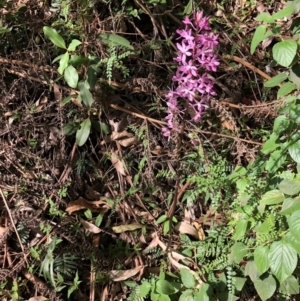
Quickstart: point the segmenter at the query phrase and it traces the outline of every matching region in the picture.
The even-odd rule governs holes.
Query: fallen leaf
[[[98,213],[103,215],[105,213],[111,208],[107,203],[107,202],[102,200],[94,201],[89,201],[81,197],[80,196],[77,200],[69,202],[68,207],[67,205],[66,212],[68,212],[70,214],[77,211],[84,209],[89,209],[92,211],[97,211]]]
[[[141,224],[126,224],[128,225],[123,225],[112,227],[112,230],[116,233],[120,233],[128,231],[134,231],[134,230],[142,228],[144,226]]]
[[[124,176],[126,175],[122,161],[120,160],[119,159],[115,153],[112,153],[111,157],[111,161],[116,170],[122,175]]]
[[[199,239],[198,233],[196,229],[193,226],[186,222],[180,222],[176,225],[175,229],[181,233],[186,234],[188,234],[196,238],[197,239]]]
[[[200,223],[199,225],[199,223],[195,221],[194,223],[193,221],[193,226],[196,228],[198,235],[200,241],[203,241],[205,238],[205,234],[203,229],[201,225]]]
[[[33,297],[28,300],[29,301],[39,301],[50,300],[48,298],[41,296],[35,296],[37,297]]]
[[[141,271],[144,267],[145,266],[139,266],[133,269],[125,270],[113,270],[109,272],[109,276],[111,280],[116,281],[123,281],[129,278],[134,276]]]
[[[80,220],[84,228],[85,229],[92,233],[96,234],[101,232],[101,229],[93,224],[84,220],[80,218]]]

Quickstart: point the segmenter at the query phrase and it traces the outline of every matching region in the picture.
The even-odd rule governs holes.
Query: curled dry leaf
[[[119,159],[115,153],[112,153],[111,157],[111,161],[116,170],[122,175],[124,176],[126,175],[122,161],[120,160]]]
[[[193,226],[186,222],[180,222],[176,225],[175,229],[181,233],[190,235],[196,238],[197,239],[199,239],[198,233],[196,229]]]
[[[194,223],[193,221],[193,226],[196,228],[198,235],[200,241],[203,241],[205,238],[205,234],[203,229],[201,225],[200,223],[199,225],[199,223],[195,221]]]
[[[145,266],[139,266],[133,269],[125,270],[113,270],[109,272],[109,276],[111,280],[116,281],[123,281],[129,278],[134,276],[141,271],[144,267]]]
[[[126,224],[128,225],[123,225],[112,227],[112,230],[116,233],[120,233],[128,231],[133,231],[137,229],[140,229],[144,226],[141,224]]]
[[[129,147],[129,146],[137,144],[139,141],[137,137],[132,133],[125,131],[119,132],[113,131],[110,136],[106,137],[100,144],[102,145],[112,141],[118,141],[118,143],[125,147]]]
[[[92,211],[97,211],[98,213],[103,215],[104,214],[111,208],[106,202],[102,200],[94,201],[89,201],[81,197],[80,196],[77,200],[69,202],[68,207],[67,205],[66,212],[68,212],[70,214],[77,211],[84,209],[89,209]]]
[[[101,229],[93,224],[84,220],[80,218],[80,220],[84,228],[85,229],[92,233],[97,234],[101,232]]]

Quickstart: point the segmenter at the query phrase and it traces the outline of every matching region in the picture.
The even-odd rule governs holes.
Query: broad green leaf
[[[245,276],[249,276],[252,282],[253,282],[258,279],[259,279],[259,274],[257,268],[257,267],[254,261],[251,261],[249,260],[246,265],[245,268],[244,276],[245,274]]]
[[[159,224],[162,223],[167,220],[167,215],[163,214],[165,215],[160,216],[157,220],[156,222]]]
[[[284,83],[280,88],[277,93],[277,99],[278,99],[285,96],[289,94],[297,88],[295,84],[291,82],[286,82],[288,83]]]
[[[70,95],[64,98],[60,103],[61,106],[63,106],[68,103],[70,102],[70,100],[74,98],[75,99],[79,96],[74,94],[72,95]]]
[[[66,136],[74,134],[78,129],[78,124],[75,122],[70,122],[72,123],[65,124],[64,127],[64,133]]]
[[[297,51],[297,46],[298,48],[297,42],[291,39],[289,40],[284,40],[275,44],[272,50],[274,59],[278,62],[277,63],[285,67],[289,67],[295,58]]]
[[[259,246],[255,249],[254,254],[254,261],[256,265],[258,273],[261,275],[266,272],[269,268],[269,259],[268,261],[269,247],[267,246]]]
[[[289,77],[288,76],[286,73],[281,73],[277,75],[268,80],[269,81],[264,82],[264,86],[267,87],[274,87],[278,85]]]
[[[278,134],[274,133],[272,133],[270,137],[263,145],[261,150],[264,154],[268,154],[275,150],[276,149],[281,145],[276,143],[276,141],[279,139]]]
[[[283,193],[279,190],[273,190],[266,192],[261,198],[261,204],[266,205],[272,205],[282,203],[284,200],[285,199]]]
[[[170,220],[166,220],[163,225],[163,234],[165,235],[169,233],[170,229]]]
[[[204,301],[209,301],[210,299],[208,293],[209,288],[210,288],[209,284],[205,283],[202,283],[199,289],[199,290],[194,293],[194,300],[197,301],[199,300]]]
[[[190,15],[192,11],[193,5],[193,0],[190,0],[187,5],[186,5],[184,9],[183,14],[183,15],[187,16],[185,15]]]
[[[60,60],[59,62],[59,66],[58,70],[59,74],[63,74],[65,69],[66,69],[69,63],[69,54],[67,51],[66,53],[62,55]]]
[[[273,152],[270,157],[266,164],[266,170],[272,173],[276,172],[284,163],[286,159],[286,155],[282,153],[282,150],[277,150]]]
[[[64,54],[62,54],[58,56],[54,59],[53,58],[52,64],[53,64],[61,59]]]
[[[178,301],[194,301],[194,290],[192,289],[188,289],[184,291],[183,292],[180,296]]]
[[[264,37],[264,36],[266,32],[267,27],[265,25],[261,25],[257,27],[253,36],[251,43],[250,51],[252,55],[254,53],[259,43],[263,41]]]
[[[77,47],[78,46],[82,44],[82,42],[78,40],[74,39],[73,39],[69,45],[68,47],[68,51],[75,51]]]
[[[160,301],[171,301],[170,297],[167,295],[160,295],[159,299],[157,300]]]
[[[268,277],[263,280],[259,279],[255,280],[254,282],[254,286],[258,294],[262,301],[264,301],[272,297],[276,290],[276,281],[272,275],[268,275]]]
[[[77,70],[74,67],[70,65],[65,69],[64,74],[64,79],[65,79],[67,83],[70,87],[75,89],[77,86],[79,78]]]
[[[230,263],[234,262],[238,264],[242,261],[243,258],[247,255],[248,251],[248,249],[246,245],[241,242],[237,242],[231,247],[231,251],[229,255],[228,259]]]
[[[300,106],[299,104],[295,104],[290,106],[290,115],[291,119],[297,123],[299,126],[300,124]]]
[[[79,130],[77,130],[76,137],[76,142],[78,146],[80,146],[84,145],[88,138],[90,133],[91,123],[90,119],[88,118],[84,120],[80,125],[81,126]]]
[[[296,240],[300,241],[300,210],[293,212],[288,222],[290,230],[292,234],[295,238]]]
[[[125,38],[121,36],[114,34],[104,33],[99,35],[99,39],[104,43],[109,45],[118,46],[119,46],[133,50],[135,49],[131,46],[129,41]]]
[[[280,10],[274,14],[272,15],[272,19],[275,21],[279,19],[286,18],[284,17],[289,17],[294,11],[294,6],[290,6],[285,8],[281,10]]]
[[[86,106],[90,108],[92,105],[94,101],[93,97],[91,93],[87,87],[86,88],[86,83],[82,81],[81,80],[78,84],[78,87],[80,91],[80,95],[83,102]]]
[[[166,295],[170,295],[175,294],[177,290],[175,288],[169,281],[163,279],[156,281],[156,292],[162,294]]]
[[[277,241],[272,243],[270,247],[269,258],[270,268],[273,273],[279,281],[281,283],[294,272],[298,261],[297,254],[293,247],[289,243],[282,239],[283,240]],[[299,220],[300,215],[297,219]],[[300,233],[298,228],[299,235]]]
[[[89,60],[88,58],[76,55],[71,55],[69,62],[72,66],[77,67],[82,65],[88,62]]]
[[[299,241],[293,236],[291,232],[288,232],[285,236],[285,240],[291,245],[298,254],[299,256],[300,254],[300,241]]]
[[[236,290],[239,291],[241,291],[242,290],[247,279],[248,278],[240,277],[233,277],[233,279],[232,279]]]
[[[103,133],[107,135],[111,133],[109,132],[111,131],[109,126],[105,123],[100,121],[92,121],[92,127],[100,133]]]
[[[294,64],[290,70],[290,79],[296,86],[299,91],[300,88],[300,65],[298,64]]]
[[[283,215],[286,215],[294,213],[296,211],[300,210],[300,199],[288,198],[286,200],[285,198],[281,211],[279,213]]]
[[[183,268],[181,269],[180,270],[180,274],[183,285],[187,288],[194,288],[195,286],[195,280],[194,276],[191,272],[190,270]]]
[[[98,71],[99,73],[99,68],[95,65],[91,65],[88,67],[87,74],[87,81],[90,87],[90,89],[94,89],[98,79],[97,76]]]
[[[300,162],[300,140],[294,143],[290,146],[289,145],[288,151],[291,157],[295,162],[299,164]]]
[[[234,234],[232,237],[233,240],[238,240],[244,237],[247,229],[248,223],[248,221],[243,219],[240,219],[237,224],[235,229]]]
[[[280,284],[280,289],[279,287],[280,292],[286,295],[298,295],[299,293],[299,283],[297,279],[292,275],[285,280],[285,281]]]
[[[50,27],[46,26],[43,27],[44,34],[47,38],[51,40],[52,43],[58,47],[65,49],[66,49],[66,45],[64,40],[60,34],[54,29]]]
[[[0,27],[0,34],[6,33],[11,31],[12,29],[12,27],[8,28],[7,24],[6,26],[2,27]]]
[[[149,293],[151,288],[151,284],[149,282],[145,281],[140,285],[140,297],[145,298],[148,294]]]
[[[280,191],[287,195],[291,195],[291,196],[299,193],[300,191],[300,181],[295,179],[293,180],[285,179],[280,183],[278,187]]]
[[[260,21],[268,23],[274,23],[274,21],[272,17],[269,13],[263,12],[255,18],[257,19],[255,20]]]
[[[274,122],[273,131],[274,132],[277,134],[276,136],[282,133],[288,128],[290,124],[290,120],[284,115],[281,115],[277,117]],[[276,139],[277,141],[277,138]]]

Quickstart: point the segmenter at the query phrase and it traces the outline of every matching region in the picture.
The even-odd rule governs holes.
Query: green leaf
[[[192,289],[188,289],[184,291],[180,296],[178,300],[179,301],[194,301],[194,290]],[[202,298],[201,300],[203,300]]]
[[[176,293],[177,292],[175,288],[169,281],[161,279],[156,282],[156,292],[162,294],[167,295],[171,295]]]
[[[254,261],[256,265],[258,273],[261,275],[266,272],[269,268],[269,259],[268,261],[269,247],[267,246],[259,246],[255,249],[254,254]]]
[[[239,291],[241,291],[243,289],[244,285],[247,280],[247,278],[241,277],[233,277],[233,279],[232,279],[236,290]]]
[[[298,141],[289,146],[288,151],[291,157],[295,162],[299,164],[300,162],[300,141]]]
[[[286,155],[282,153],[282,150],[277,150],[273,152],[270,157],[266,164],[266,170],[272,173],[276,172],[284,163],[286,159]]]
[[[65,69],[64,74],[64,78],[69,86],[72,88],[76,88],[78,83],[79,78],[77,70],[72,66],[70,65]]]
[[[59,74],[61,74],[62,75],[64,71],[67,67],[69,62],[69,54],[67,51],[66,53],[62,55],[60,60],[59,62],[59,66],[58,70]]]
[[[277,63],[285,67],[289,67],[292,63],[295,58],[297,51],[297,46],[298,48],[297,42],[291,39],[289,40],[284,40],[275,44],[272,50],[274,59],[278,62]]]
[[[78,124],[75,122],[70,122],[72,123],[65,124],[64,127],[64,132],[66,136],[68,136],[74,134],[78,129]]]
[[[280,10],[274,14],[272,15],[272,19],[275,21],[279,19],[286,18],[284,17],[289,17],[294,11],[294,6],[290,6],[285,8],[281,10]]]
[[[145,281],[140,285],[140,296],[141,298],[145,298],[148,294],[149,293],[151,288],[151,284],[149,282]]]
[[[277,75],[268,80],[269,81],[264,82],[264,86],[267,87],[274,87],[278,85],[289,77],[288,76],[286,73],[281,73]]]
[[[300,210],[299,210],[295,212],[290,216],[290,218],[288,222],[290,229],[291,233],[295,238],[296,240],[300,241]]]
[[[199,289],[199,290],[194,293],[194,300],[197,301],[199,300],[204,301],[208,301],[210,300],[210,296],[208,295],[208,291],[210,287],[209,284],[205,283],[202,283]]]
[[[187,16],[185,15],[190,15],[192,11],[193,5],[193,0],[190,0],[187,5],[186,5],[184,9],[183,14],[183,15]]]
[[[180,270],[180,274],[183,285],[187,288],[194,288],[195,286],[195,280],[194,276],[191,272],[190,270],[183,268],[181,269]]]
[[[270,268],[273,273],[279,281],[281,283],[294,272],[297,264],[297,254],[293,247],[283,239],[272,243],[270,247],[269,258]],[[299,220],[300,214],[297,219]]]
[[[166,220],[164,223],[163,228],[163,234],[165,235],[169,233],[170,229],[170,220]]]
[[[290,79],[296,86],[299,91],[300,88],[300,65],[298,64],[294,64],[290,70]]]
[[[286,295],[298,295],[299,293],[299,283],[297,279],[292,275],[285,280],[285,281],[280,284],[280,289],[279,287],[280,292]]]
[[[263,145],[261,150],[264,154],[268,154],[270,153],[280,146],[281,145],[276,143],[276,142],[279,137],[278,136],[276,133],[272,133],[270,137]],[[275,128],[275,125],[274,126]]]
[[[70,64],[75,67],[78,67],[88,62],[89,60],[90,59],[81,56],[75,55],[71,55],[71,57],[69,61],[69,65]]]
[[[244,274],[245,276],[249,276],[252,282],[253,282],[258,279],[259,279],[259,274],[257,268],[257,267],[254,261],[248,261],[245,267],[245,271]]]
[[[80,95],[83,102],[86,106],[90,108],[92,105],[94,101],[93,97],[91,93],[87,87],[86,88],[86,83],[82,81],[81,80],[78,84],[78,87],[80,91]]]
[[[285,236],[286,241],[291,245],[298,254],[299,256],[300,254],[300,242],[293,236],[291,232],[288,232]]]
[[[90,119],[88,118],[87,117],[80,125],[81,127],[78,131],[77,129],[76,138],[76,142],[78,146],[82,146],[86,142],[88,138],[90,133],[91,123]]]
[[[157,220],[156,222],[159,224],[162,223],[167,220],[167,215],[163,214],[165,215],[160,216]]]
[[[290,120],[284,115],[281,115],[277,117],[274,122],[273,131],[274,132],[276,133],[276,136],[282,133],[288,128],[290,124]]]
[[[269,23],[274,23],[274,21],[272,17],[269,13],[264,12],[262,13],[255,18],[257,19],[255,20],[264,22]]]
[[[50,27],[46,26],[43,27],[44,34],[47,38],[51,40],[52,43],[58,47],[65,49],[66,49],[66,45],[64,40],[60,34],[54,29]]]
[[[171,301],[170,297],[167,295],[160,295],[158,301]]]
[[[233,240],[238,240],[244,237],[247,229],[248,224],[248,220],[240,219],[237,224],[235,229],[234,234],[232,237]]]
[[[295,104],[290,106],[290,113],[289,111],[291,119],[297,123],[299,126],[300,124],[300,106],[299,104]]]
[[[75,51],[77,47],[78,46],[82,44],[82,42],[78,40],[74,39],[73,39],[69,45],[68,47],[68,51]]]
[[[259,43],[263,41],[264,37],[264,36],[266,32],[267,27],[265,25],[261,25],[257,27],[253,36],[251,43],[250,51],[252,55],[254,53]]]
[[[278,187],[283,193],[287,195],[291,195],[291,196],[299,193],[300,191],[300,181],[295,179],[293,180],[285,179],[280,183]]]
[[[277,93],[277,98],[280,98],[285,96],[291,93],[291,92],[297,88],[295,84],[291,82],[286,82],[288,83],[284,83],[280,88]]]
[[[279,190],[273,190],[266,192],[261,198],[261,204],[264,205],[272,205],[282,203],[284,200],[285,199],[283,193]]]
[[[87,74],[87,81],[90,87],[90,89],[94,89],[97,82],[97,74],[99,71],[98,67],[96,66],[98,65],[91,65],[88,67]]]
[[[282,207],[281,211],[279,213],[282,215],[286,215],[294,213],[296,211],[300,210],[300,200],[298,199],[290,198],[286,198],[288,199],[285,199],[283,204]]]
[[[254,281],[254,285],[257,292],[260,298],[264,301],[272,297],[276,290],[276,281],[272,275],[268,275],[268,277],[263,280],[258,279]]]
[[[106,123],[99,121],[92,121],[92,127],[100,133],[103,133],[107,135],[110,133],[110,128]]]
[[[242,261],[243,258],[247,255],[248,251],[248,249],[246,245],[241,242],[237,242],[231,247],[231,251],[229,255],[228,259],[230,263],[234,262],[238,264]]]
[[[129,41],[125,38],[121,36],[114,34],[104,33],[99,35],[99,38],[103,43],[114,46],[119,46],[133,50],[135,49],[131,46]]]

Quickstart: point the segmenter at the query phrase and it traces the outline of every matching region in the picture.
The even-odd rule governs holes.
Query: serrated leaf
[[[286,295],[295,295],[299,294],[299,283],[297,279],[292,275],[288,277],[284,282],[280,284],[280,289],[279,287],[280,292]]]
[[[59,62],[59,66],[58,70],[59,74],[61,74],[62,75],[64,71],[67,67],[69,63],[69,54],[67,51],[66,53],[62,55],[60,60]]]
[[[166,295],[170,295],[175,294],[177,290],[175,288],[169,281],[162,279],[161,279],[156,282],[156,292],[162,294]]]
[[[289,126],[290,125],[290,121],[285,115],[281,115],[277,117],[274,122],[273,131],[274,132],[278,135],[285,131]],[[276,139],[277,141],[277,138]]]
[[[291,195],[291,196],[299,193],[300,191],[300,181],[295,179],[293,180],[285,179],[280,183],[278,187],[280,191],[287,195]]]
[[[66,45],[64,40],[60,34],[54,29],[50,27],[46,26],[44,26],[43,29],[44,34],[47,38],[51,40],[52,43],[58,47],[65,49],[66,49]]]
[[[242,261],[243,258],[247,255],[248,251],[248,249],[246,245],[241,242],[237,242],[231,247],[231,251],[229,255],[229,262],[234,262],[238,264]]]
[[[87,87],[86,88],[86,83],[82,81],[81,80],[78,84],[78,87],[80,91],[80,95],[83,102],[86,106],[90,108],[92,105],[94,101],[93,97],[91,93]]]
[[[266,164],[266,170],[272,173],[276,172],[284,163],[286,159],[286,155],[282,153],[282,150],[277,150],[273,152],[270,157]]]
[[[254,261],[256,265],[258,273],[261,275],[266,272],[269,268],[269,261],[268,257],[269,253],[269,247],[267,246],[259,246],[255,249],[254,254]]]
[[[300,241],[300,210],[299,210],[295,212],[290,216],[290,218],[288,222],[291,233],[295,238],[296,240]]]
[[[264,82],[264,86],[267,87],[274,87],[278,85],[289,77],[288,76],[286,73],[281,73],[277,75],[268,80],[269,81]]]
[[[300,65],[298,64],[294,64],[290,70],[290,79],[296,86],[299,91],[300,88]]]
[[[263,42],[264,36],[266,32],[267,27],[265,25],[261,25],[256,28],[256,29],[251,42],[250,51],[252,55],[255,51],[258,45],[262,40]]]
[[[78,46],[82,44],[82,42],[78,40],[74,39],[73,39],[69,45],[68,47],[68,51],[75,51]]]
[[[195,280],[194,276],[191,272],[190,270],[183,268],[181,269],[180,270],[180,274],[183,285],[187,288],[194,288],[195,286]]]
[[[87,140],[89,136],[91,127],[91,122],[89,118],[87,118],[80,124],[80,128],[81,129],[77,130],[76,137],[76,142],[78,146],[82,146]]]
[[[104,33],[99,35],[99,39],[104,43],[109,45],[118,46],[119,46],[133,50],[135,49],[131,46],[129,41],[125,38],[116,34],[114,34]]]
[[[279,281],[281,283],[288,277],[293,273],[297,265],[297,254],[295,250],[289,243],[282,239],[283,240],[277,241],[272,243],[270,247],[269,258],[270,268],[273,273]],[[300,216],[299,214],[298,220]]]
[[[140,296],[141,298],[145,298],[148,294],[149,293],[151,288],[151,284],[149,282],[145,281],[140,285]]]
[[[70,65],[65,69],[64,74],[64,78],[69,86],[72,88],[76,88],[78,83],[79,78],[77,70],[72,66]]]
[[[289,145],[288,151],[291,157],[295,162],[299,164],[300,162],[300,141],[298,141],[294,143],[290,146]]]
[[[278,62],[277,63],[285,67],[289,67],[292,63],[295,58],[297,51],[297,42],[291,39],[289,40],[284,40],[275,44],[272,50],[274,59]]]
[[[300,210],[300,200],[295,198],[286,198],[284,202],[281,211],[279,212],[281,215],[285,215],[294,213],[296,211]]]
[[[284,200],[285,199],[283,193],[279,190],[273,190],[266,192],[261,198],[261,204],[266,205],[272,205],[282,203]]]
[[[254,281],[254,286],[258,294],[262,301],[264,301],[272,297],[276,290],[276,281],[272,275],[268,275],[268,277],[263,280],[258,279]]]
[[[277,93],[277,97],[278,99],[283,97],[289,94],[297,88],[295,84],[291,82],[286,82],[288,83],[284,83],[280,88]]]
[[[287,7],[283,9],[279,10],[279,11],[272,15],[272,19],[275,21],[279,19],[286,18],[284,17],[289,17],[294,11],[294,6],[291,6]]]

